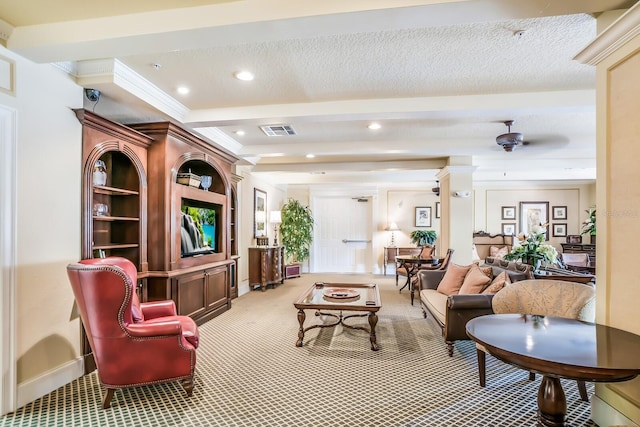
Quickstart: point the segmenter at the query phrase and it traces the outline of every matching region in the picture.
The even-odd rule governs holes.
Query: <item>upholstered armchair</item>
[[[497,314],[508,313],[561,317],[591,322],[595,322],[595,290],[592,286],[574,282],[543,279],[529,279],[508,285],[494,295],[491,303],[493,312]],[[483,388],[486,383],[486,351],[480,344],[476,344],[480,384]],[[577,381],[581,400],[588,401],[588,398],[584,381]],[[536,374],[530,373],[529,377],[532,381]]]
[[[180,381],[188,396],[192,395],[194,374],[199,336],[197,326],[191,318],[177,315],[173,300],[140,303],[136,293],[137,272],[135,266],[128,260],[119,256],[100,259],[88,259],[67,266],[67,271],[86,333],[97,367],[99,380],[107,390],[103,402],[103,409],[109,408],[116,389],[172,381]]]

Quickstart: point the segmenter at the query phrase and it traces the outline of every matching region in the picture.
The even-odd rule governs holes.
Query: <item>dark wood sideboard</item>
[[[257,246],[248,248],[248,256],[249,286],[252,288],[256,286],[260,286],[261,290],[265,291],[268,285],[282,284],[285,277],[284,252],[284,246]]]
[[[596,244],[588,244],[566,243],[561,243],[563,253],[584,253],[588,254],[590,261],[595,264],[596,254]]]

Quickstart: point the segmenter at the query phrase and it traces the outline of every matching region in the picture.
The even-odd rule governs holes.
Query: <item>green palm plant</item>
[[[437,233],[433,230],[415,230],[410,233],[410,241],[418,246],[422,246],[433,245],[437,238]]]
[[[313,227],[314,223],[312,213],[308,207],[304,206],[296,199],[290,199],[281,209],[281,215],[280,234],[282,243],[285,248],[285,254],[295,262],[301,262],[308,258],[310,254],[310,248],[313,238]]]

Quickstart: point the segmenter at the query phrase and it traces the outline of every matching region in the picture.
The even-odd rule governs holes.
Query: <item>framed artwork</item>
[[[549,202],[520,202],[520,232],[527,234],[538,231],[538,228],[543,224],[548,222],[549,216]],[[545,231],[545,240],[549,240],[549,233]]]
[[[516,218],[516,207],[514,206],[502,206],[502,215],[501,219],[506,220],[515,220]]]
[[[516,223],[502,223],[502,234],[505,235],[515,235],[516,233]]]
[[[431,211],[431,207],[415,207],[415,227],[431,227],[432,225]]]
[[[567,206],[553,206],[552,211],[552,219],[555,220],[566,220],[567,218]]]
[[[552,233],[554,237],[563,237],[567,236],[567,224],[565,223],[553,223]]]
[[[254,187],[254,237],[261,237],[266,236],[267,229],[266,226],[266,215],[267,197],[267,193]]]
[[[435,209],[435,218],[440,218],[441,216],[441,206],[440,202],[436,202]]]

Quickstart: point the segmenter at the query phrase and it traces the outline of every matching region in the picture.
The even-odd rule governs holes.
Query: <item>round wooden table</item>
[[[559,378],[601,382],[616,382],[630,380],[640,374],[640,336],[608,326],[549,316],[536,316],[513,314],[496,314],[477,317],[468,322],[466,328],[469,337],[484,346],[491,355],[509,364],[543,375],[538,394],[538,426],[566,426],[566,399]]]
[[[396,256],[395,258],[407,272],[407,279],[404,285],[399,289],[400,293],[405,287],[409,286],[411,297],[411,304],[413,306],[415,290],[411,283],[412,280],[420,269],[438,269],[441,265],[442,259],[433,257],[427,258],[421,258],[417,256]]]

